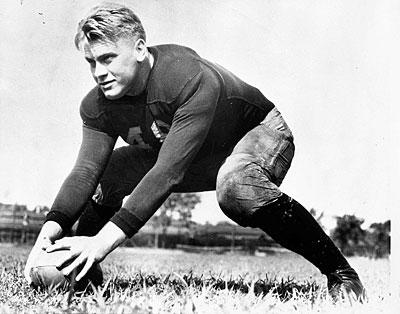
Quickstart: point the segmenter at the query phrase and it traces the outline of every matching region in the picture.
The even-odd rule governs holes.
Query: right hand
[[[53,221],[47,221],[43,226],[33,247],[29,255],[25,266],[24,273],[25,278],[29,284],[32,282],[30,275],[31,268],[35,266],[35,261],[39,253],[43,250],[45,250],[58,239],[62,237],[62,230],[61,226],[57,223]]]

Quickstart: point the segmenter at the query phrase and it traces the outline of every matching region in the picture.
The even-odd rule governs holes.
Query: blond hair
[[[118,39],[123,38],[141,39],[146,40],[146,36],[145,31],[141,22],[137,15],[129,8],[123,5],[114,3],[105,3],[92,8],[86,17],[79,22],[77,31],[74,42],[77,49],[80,49],[80,44],[82,40],[86,38],[89,43],[98,41],[103,42],[111,42],[115,43]]]

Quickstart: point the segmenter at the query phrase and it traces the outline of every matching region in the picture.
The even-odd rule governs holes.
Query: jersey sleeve
[[[214,117],[216,105],[220,94],[220,84],[218,79],[211,70],[204,68],[187,83],[178,98],[179,106],[174,115],[171,128],[162,146],[155,166],[150,170],[133,191],[124,205],[114,216],[111,220],[126,233],[128,237],[132,237],[156,211],[170,194],[174,187],[182,182],[186,171],[203,144],[209,130]]]
[[[46,221],[54,221],[58,223],[64,231],[69,230],[80,214],[84,206],[92,195],[98,183],[100,177],[103,172],[111,154],[116,140],[103,132],[84,126],[83,131],[82,142],[76,162],[71,172],[65,180],[60,189],[51,208],[51,210],[46,217]]]

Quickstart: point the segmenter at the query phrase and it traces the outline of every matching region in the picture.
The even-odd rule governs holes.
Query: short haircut
[[[93,7],[89,12],[86,17],[79,22],[77,31],[74,42],[78,50],[80,49],[79,45],[85,37],[89,43],[98,41],[101,42],[111,42],[115,43],[119,38],[133,38],[138,39],[140,38],[146,41],[146,36],[145,31],[141,22],[137,15],[129,8],[123,5],[114,3],[104,3],[100,5]]]

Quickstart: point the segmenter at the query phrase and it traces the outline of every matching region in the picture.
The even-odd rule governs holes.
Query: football
[[[64,276],[62,272],[55,267],[69,255],[69,250],[65,249],[48,253],[45,251],[41,251],[36,258],[34,265],[30,271],[31,283],[34,288],[52,288],[50,287],[59,288],[68,288],[71,281],[71,276]],[[74,288],[76,290],[83,290],[88,286],[90,281],[95,286],[101,285],[103,281],[103,273],[99,264],[94,264],[85,276],[78,282],[76,284]]]
[[[63,275],[61,271],[57,269],[56,265],[67,256],[69,255],[69,250],[60,250],[49,253],[45,251],[41,251],[38,255],[33,267],[30,271],[30,276],[32,281],[32,285],[37,288],[39,287],[44,288],[57,287],[61,288],[63,287],[67,287],[70,282],[70,278]]]

